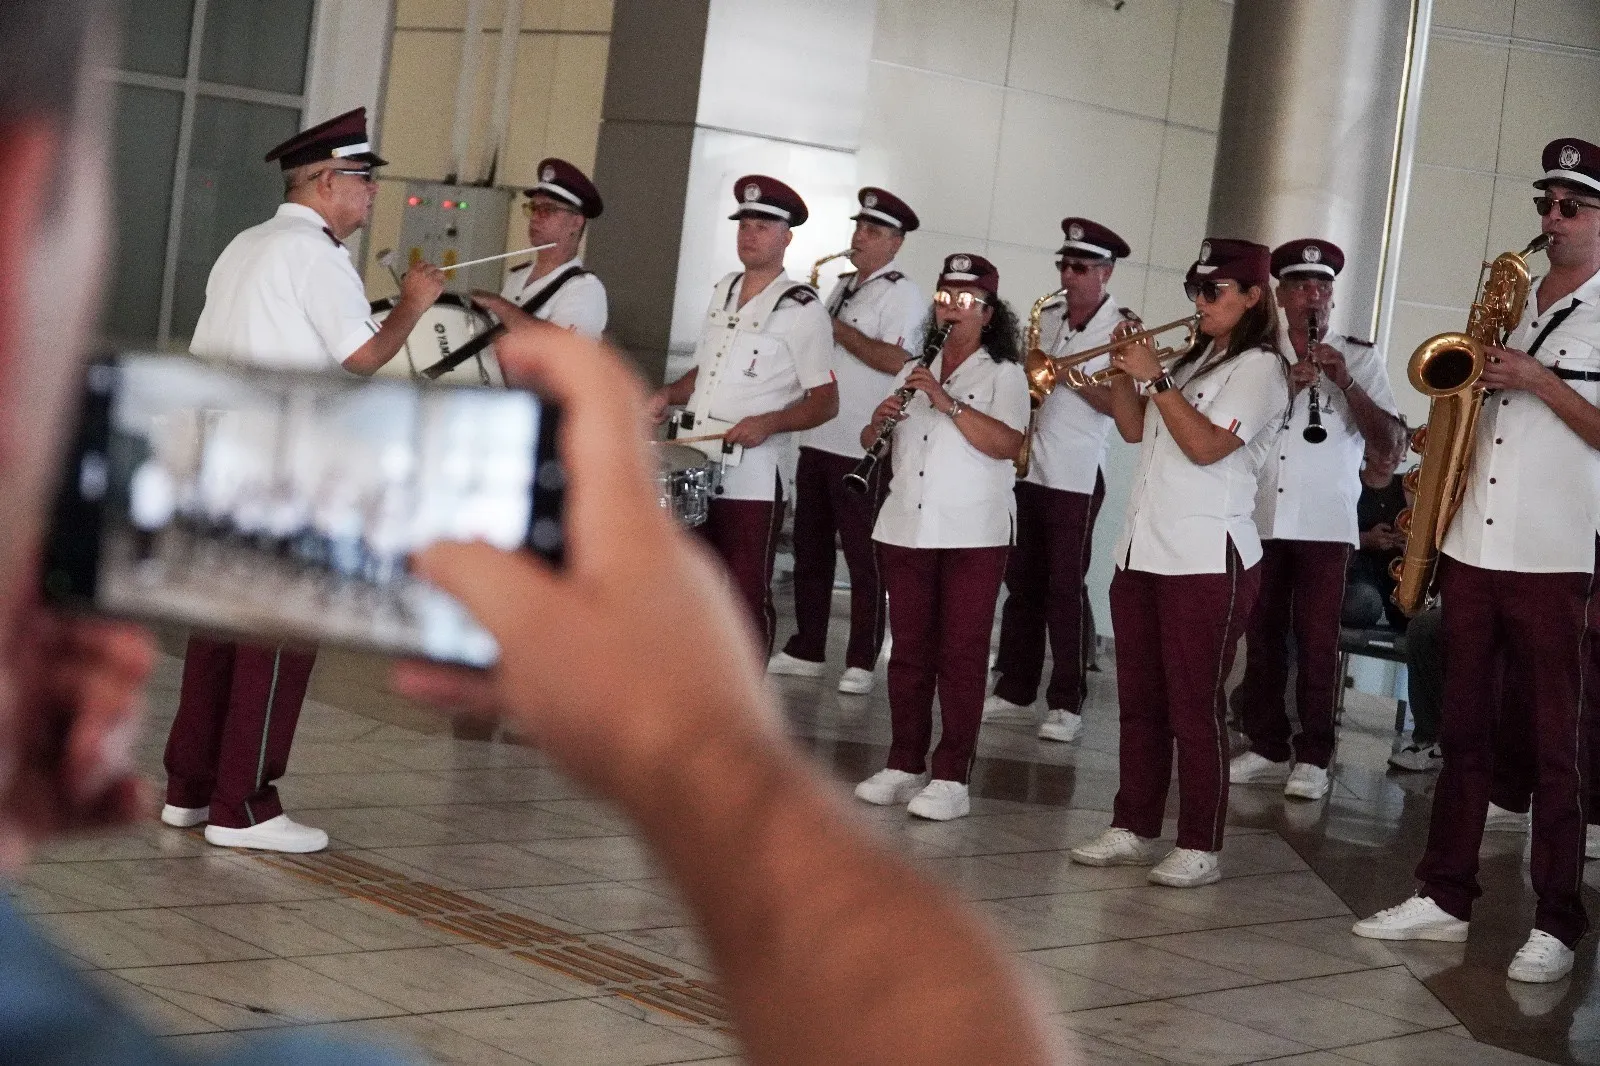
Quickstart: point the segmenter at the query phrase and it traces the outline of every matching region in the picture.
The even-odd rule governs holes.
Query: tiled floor
[[[210,849],[197,835],[148,824],[124,835],[55,845],[12,889],[16,900],[104,988],[177,1045],[212,1048],[247,1030],[290,1025],[406,1043],[449,1063],[583,1065],[737,1061],[687,915],[615,814],[549,769],[537,751],[511,744],[453,738],[446,724],[381,692],[382,667],[355,657],[324,653],[282,791],[292,813],[331,832],[335,853],[301,862]],[[1509,1047],[1557,1061],[1600,1062],[1591,946],[1580,952],[1577,977],[1554,987],[1512,988],[1502,973],[1532,914],[1520,837],[1499,835],[1485,844],[1486,895],[1469,945],[1382,945],[1349,934],[1353,915],[1404,897],[1426,824],[1430,778],[1385,774],[1392,705],[1353,696],[1342,733],[1335,795],[1323,804],[1288,804],[1272,790],[1234,789],[1222,883],[1187,892],[1148,886],[1141,870],[1075,867],[1063,849],[1105,827],[1116,782],[1115,698],[1109,675],[1097,674],[1081,742],[1044,745],[1024,726],[985,726],[971,818],[948,824],[916,822],[897,809],[858,808],[862,818],[930,875],[953,885],[994,921],[1053,1000],[1056,1021],[1090,1062],[1124,1064],[1281,1062],[1298,1066],[1507,1064],[1534,1061]],[[884,696],[839,697],[825,681],[781,681],[794,731],[844,786],[881,765],[887,733]],[[176,694],[180,663],[167,657],[160,667],[143,755],[154,777]]]

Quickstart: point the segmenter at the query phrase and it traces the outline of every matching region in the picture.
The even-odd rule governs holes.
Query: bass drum
[[[421,373],[493,326],[495,321],[461,294],[446,292],[421,317],[397,355],[377,371],[377,375],[423,380]],[[488,386],[503,386],[504,382],[492,346],[436,379],[442,383]],[[390,297],[371,302],[372,320],[381,324],[398,302],[398,297]]]

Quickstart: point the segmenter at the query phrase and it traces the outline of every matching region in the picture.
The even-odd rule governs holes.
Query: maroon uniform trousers
[[[775,483],[773,501],[712,499],[707,520],[698,530],[724,563],[752,622],[754,637],[764,655],[770,655],[775,636],[776,614],[771,593],[771,582],[783,514],[783,496],[781,483]]]
[[[316,653],[191,637],[187,645],[179,706],[165,750],[164,760],[168,778],[165,802],[184,808],[210,807],[209,821],[224,828],[244,828],[264,822],[284,812],[273,782],[284,774]]]
[[[1428,845],[1417,871],[1422,893],[1453,915],[1466,921],[1481,890],[1477,882],[1478,854],[1495,774],[1497,726],[1508,735],[1518,731],[1531,735],[1535,768],[1530,874],[1538,899],[1534,926],[1572,946],[1588,929],[1580,892],[1585,832],[1583,792],[1587,749],[1583,730],[1589,601],[1594,579],[1590,573],[1527,573],[1481,569],[1447,557],[1440,560],[1445,684],[1441,739],[1444,761],[1434,798]],[[1501,699],[1500,674],[1526,687],[1518,699]]]
[[[851,619],[845,666],[873,670],[881,650],[887,618],[884,591],[872,538],[873,524],[887,492],[889,473],[881,462],[874,468],[866,495],[846,490],[842,479],[853,470],[858,460],[803,446],[799,451],[795,485],[794,548],[794,597],[797,631],[783,649],[789,656],[812,662],[824,662],[837,555],[836,536],[850,576]]]
[[[1089,566],[1094,526],[1104,495],[1104,478],[1097,475],[1093,494],[1068,492],[1019,481],[1015,488],[1017,507],[1016,542],[1008,560],[1005,582],[1007,597],[1003,608],[996,668],[1000,675],[993,693],[1009,702],[1025,706],[1033,702],[1041,683],[1047,634],[1054,667],[1045,697],[1049,708],[1079,713],[1087,691],[1084,669],[1085,627],[1091,625],[1085,577]]]
[[[1259,587],[1260,566],[1245,568],[1230,545],[1226,573],[1169,576],[1124,568],[1115,573],[1110,590],[1120,708],[1120,786],[1114,805],[1112,825],[1151,839],[1161,835],[1176,740],[1180,796],[1177,847],[1206,851],[1221,850],[1227,803],[1229,751],[1224,686]]]
[[[988,654],[996,604],[1009,550],[1006,546],[948,549],[909,548],[879,543],[880,565],[888,592],[892,646],[887,675],[893,739],[886,767],[916,774],[927,768],[934,697],[937,692],[941,717],[941,738],[932,756],[932,778],[966,783],[969,776],[981,722],[987,677]]]
[[[1293,540],[1264,540],[1260,590],[1247,632],[1245,673],[1237,695],[1243,727],[1253,752],[1276,763],[1292,759],[1327,769],[1331,762],[1335,743],[1334,713],[1340,681],[1338,644],[1350,546],[1346,543]],[[1296,648],[1296,704],[1300,728],[1291,748],[1291,728],[1285,699],[1289,664],[1288,643],[1292,634]]]

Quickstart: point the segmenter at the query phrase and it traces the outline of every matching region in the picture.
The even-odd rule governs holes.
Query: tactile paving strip
[[[713,986],[583,935],[564,932],[517,914],[497,910],[442,887],[419,881],[371,862],[334,851],[310,855],[257,855],[258,862],[413,919],[477,944],[508,951],[515,956],[677,1020],[730,1033],[725,1004]]]

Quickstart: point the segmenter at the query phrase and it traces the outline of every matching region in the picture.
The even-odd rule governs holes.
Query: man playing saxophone
[[[872,543],[872,527],[888,487],[888,471],[881,466],[870,480],[867,494],[849,492],[842,483],[860,456],[859,431],[920,342],[919,335],[930,305],[923,290],[900,270],[895,260],[907,234],[919,228],[919,217],[905,202],[882,188],[862,187],[849,256],[855,270],[842,276],[825,303],[833,329],[833,364],[838,384],[840,415],[801,434],[795,480],[794,549],[794,595],[797,632],[767,665],[772,674],[813,677],[823,673],[838,545],[842,548],[850,578],[850,634],[839,692],[862,695],[871,691],[887,619],[884,591]]]
[[[1015,486],[1017,518],[1016,542],[1007,563],[995,691],[984,706],[987,718],[1027,716],[1042,679],[1047,634],[1053,659],[1052,675],[1045,693],[1047,713],[1037,732],[1041,739],[1063,742],[1075,741],[1082,727],[1081,711],[1086,692],[1084,644],[1094,637],[1085,584],[1095,523],[1105,492],[1103,469],[1112,419],[1110,386],[1091,385],[1076,389],[1058,385],[1035,411],[1028,473]],[[1065,239],[1058,253],[1061,293],[1040,311],[1039,348],[1053,357],[1088,351],[1109,342],[1113,330],[1131,316],[1107,290],[1117,260],[1129,256],[1130,248],[1113,230],[1087,219],[1068,217],[1060,223]],[[1109,353],[1078,368],[1087,375],[1109,365]]]
[[[1248,632],[1244,679],[1234,695],[1250,747],[1230,762],[1230,783],[1282,785],[1286,796],[1314,801],[1328,795],[1334,743],[1334,714],[1339,682],[1338,647],[1347,563],[1359,539],[1356,513],[1363,456],[1368,447],[1388,453],[1399,447],[1400,425],[1385,362],[1368,341],[1325,336],[1333,301],[1334,280],[1345,265],[1344,251],[1329,241],[1306,237],[1275,248],[1270,263],[1296,362],[1290,367],[1291,405],[1288,423],[1262,465],[1255,516],[1263,545],[1261,588]],[[1296,704],[1301,726],[1293,741],[1286,701],[1291,637],[1296,651]]]
[[[1594,583],[1597,521],[1600,514],[1600,146],[1564,137],[1545,147],[1535,203],[1548,244],[1549,273],[1533,282],[1533,294],[1504,347],[1488,344],[1480,384],[1487,389],[1460,507],[1443,540],[1439,565],[1445,676],[1442,738],[1444,762],[1435,795],[1428,845],[1418,869],[1418,895],[1356,924],[1354,932],[1370,938],[1466,941],[1477,884],[1478,851],[1490,796],[1500,676],[1514,674],[1526,688],[1523,698],[1509,702],[1505,728],[1529,733],[1538,765],[1533,806],[1531,876],[1538,898],[1533,931],[1508,968],[1509,979],[1530,982],[1560,981],[1573,966],[1573,947],[1589,927],[1579,893],[1585,839],[1583,796],[1587,607]]]

